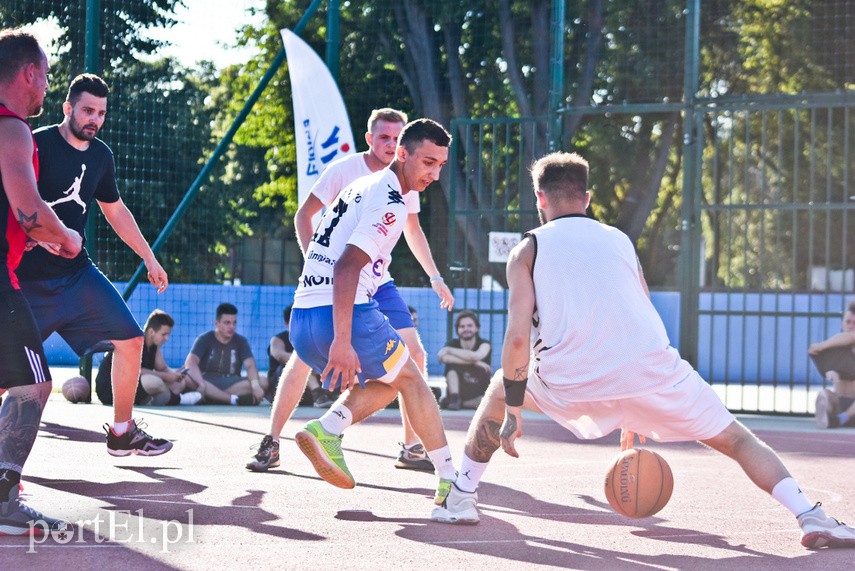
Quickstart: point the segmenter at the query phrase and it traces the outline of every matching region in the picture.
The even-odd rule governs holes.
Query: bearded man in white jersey
[[[331,205],[343,189],[360,177],[367,176],[384,169],[395,159],[398,138],[407,121],[407,114],[391,108],[382,108],[373,110],[368,120],[365,138],[369,150],[336,160],[324,170],[299,208],[294,219],[298,241],[304,255],[308,250],[313,231],[312,219],[322,209]],[[306,386],[310,368],[293,352],[280,377],[272,409],[269,433],[263,437],[253,458],[245,465],[248,470],[262,472],[280,465],[279,440],[282,429],[298,404]],[[373,297],[378,303],[380,311],[387,316],[406,344],[411,357],[422,373],[427,379],[425,351],[407,306],[387,268]],[[428,276],[432,288],[441,300],[440,307],[451,311],[454,305],[454,297],[442,277],[433,259],[429,245],[420,224],[418,214],[420,210],[419,193],[404,193],[407,214],[403,234],[412,252]],[[405,399],[399,400],[404,436],[395,467],[431,472],[434,468],[410,423]]]
[[[410,358],[407,346],[382,312],[374,296],[391,258],[391,253],[403,231],[408,212],[404,196],[412,192],[421,192],[438,179],[442,167],[447,161],[450,136],[438,123],[428,119],[419,119],[406,125],[400,134],[395,159],[388,168],[357,180],[340,193],[333,206],[326,211],[311,240],[294,300],[290,326],[291,341],[299,357],[321,375],[325,388],[341,387],[343,394],[320,419],[307,423],[294,439],[323,479],[338,487],[353,488],[355,481],[344,461],[340,444],[343,431],[389,404],[399,392],[408,406],[410,421],[439,477],[435,501],[439,505],[445,500],[455,473],[437,404],[419,369]]]
[[[491,457],[500,445],[507,454],[518,458],[515,442],[522,433],[522,408],[544,413],[583,439],[601,438],[621,426],[621,449],[632,448],[635,435],[660,441],[696,440],[734,459],[757,486],[771,495],[795,515],[802,531],[801,542],[805,547],[855,547],[855,530],[827,516],[818,505],[811,505],[774,451],[734,418],[712,389],[670,344],[661,320],[649,299],[649,293],[634,247],[625,233],[585,216],[591,194],[587,191],[588,163],[577,154],[553,153],[535,162],[532,173],[541,226],[531,231],[510,254],[507,266],[509,293],[509,316],[502,356],[502,369],[497,373],[470,426],[460,471],[444,504],[433,512],[432,519],[446,523],[474,524],[479,521],[476,489]]]

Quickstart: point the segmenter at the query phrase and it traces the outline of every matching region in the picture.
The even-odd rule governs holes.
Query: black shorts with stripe
[[[37,325],[29,305],[20,290],[0,291],[0,390],[43,382],[51,381],[51,377]]]

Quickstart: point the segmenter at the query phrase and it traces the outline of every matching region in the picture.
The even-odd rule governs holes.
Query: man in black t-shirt
[[[185,360],[189,388],[194,388],[204,395],[205,402],[246,405],[255,405],[260,403],[268,387],[267,378],[260,375],[253,355],[247,339],[236,332],[238,308],[229,303],[221,303],[216,309],[215,329],[197,337],[190,352]],[[248,376],[242,376],[242,371],[245,367]]]
[[[440,406],[449,410],[457,410],[461,408],[476,408],[488,387],[492,373],[491,364],[491,343],[479,337],[480,325],[477,315],[470,311],[463,311],[455,318],[455,329],[459,338],[452,339],[440,351],[438,355],[439,361],[446,365],[445,372],[447,387],[447,394]]]
[[[143,333],[118,291],[92,262],[85,248],[74,258],[66,259],[55,255],[56,245],[49,242],[32,242],[17,271],[21,289],[31,306],[43,340],[55,331],[81,356],[100,342],[111,341],[115,348],[112,376],[114,399],[114,421],[112,426],[106,425],[108,453],[115,456],[140,455],[159,455],[171,449],[172,442],[152,437],[137,427],[132,417],[143,342]],[[85,238],[85,228],[93,200],[97,202],[107,221],[122,240],[143,259],[148,270],[148,280],[161,292],[167,288],[168,278],[139,229],[133,216],[121,199],[116,182],[113,155],[109,147],[96,137],[106,117],[109,88],[100,77],[90,74],[78,75],[71,83],[63,107],[64,118],[62,123],[39,129],[35,134],[41,168],[38,186],[40,195],[66,225]]]

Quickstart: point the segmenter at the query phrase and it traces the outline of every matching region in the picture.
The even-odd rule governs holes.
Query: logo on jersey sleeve
[[[383,216],[382,220],[385,225],[389,226],[393,225],[396,221],[396,217],[394,213],[388,212],[383,215]]]
[[[386,205],[393,204],[405,204],[403,197],[400,192],[395,189],[390,185],[387,184],[389,191],[388,197],[389,201]]]

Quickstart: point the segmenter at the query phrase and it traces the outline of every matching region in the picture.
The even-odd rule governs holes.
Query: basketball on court
[[[631,518],[643,518],[651,516],[660,511],[670,499],[673,488],[673,475],[667,462],[658,454],[647,449],[639,448],[622,451],[611,462],[605,478],[605,495],[612,508],[618,513]]]
[[[85,402],[89,402],[91,390],[89,383],[83,376],[76,376],[66,380],[62,387],[62,393],[65,398],[72,403]]]

